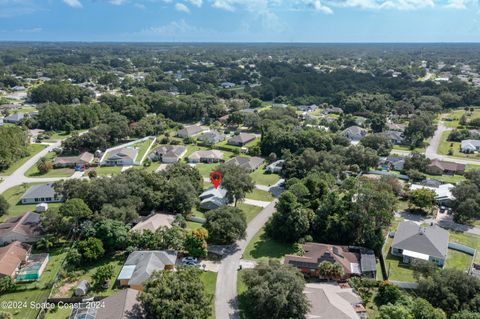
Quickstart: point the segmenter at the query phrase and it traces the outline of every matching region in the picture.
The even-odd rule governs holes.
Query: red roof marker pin
[[[211,181],[216,189],[217,189],[222,179],[222,174],[220,173],[221,172],[215,171],[211,173],[210,176]]]

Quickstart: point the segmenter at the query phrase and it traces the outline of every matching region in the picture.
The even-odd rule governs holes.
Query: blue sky
[[[99,41],[192,42],[480,42],[480,11],[479,0],[0,0],[0,40],[79,41]]]

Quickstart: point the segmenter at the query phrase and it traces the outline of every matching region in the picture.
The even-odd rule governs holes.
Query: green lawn
[[[51,178],[58,177],[70,177],[74,172],[74,170],[70,168],[64,168],[52,169],[48,172],[45,174],[40,174],[40,173],[37,168],[36,164],[29,168],[25,174],[26,176],[31,177]],[[49,152],[45,157],[46,159],[50,161],[54,159],[57,155],[55,152]]]
[[[390,249],[393,239],[389,237],[384,247],[385,264],[389,280],[411,282],[415,281],[413,276],[413,272],[409,265],[402,264],[402,258],[394,256],[390,254]]]
[[[273,197],[270,192],[262,190],[256,188],[251,192],[246,194],[246,198],[256,200],[264,201],[268,201],[269,202],[273,200]]]
[[[467,172],[475,170],[480,170],[480,165],[471,164],[467,164],[465,169]]]
[[[203,225],[200,223],[189,221],[187,221],[187,229],[194,230],[195,230],[202,227]]]
[[[294,253],[293,245],[286,244],[277,242],[272,239],[268,238],[264,233],[264,228],[255,235],[251,242],[247,246],[243,255],[243,258],[249,260],[272,259],[281,259],[285,255]]]
[[[212,313],[210,317],[208,317],[212,319],[215,318],[215,291],[216,287],[217,273],[208,271],[205,271],[201,273],[200,278],[204,285],[206,298],[211,300]]]
[[[81,130],[76,130],[69,133],[68,133],[65,131],[47,131],[46,134],[47,136],[48,134],[49,138],[44,140],[46,142],[53,142],[66,139],[67,138],[71,136],[72,136],[73,133],[77,133],[80,134],[80,133],[88,131],[87,129],[83,129]]]
[[[468,270],[471,264],[472,260],[473,257],[465,253],[451,249],[449,249],[448,252],[447,259],[445,264],[445,268],[450,269],[455,269],[459,270],[464,271]]]
[[[99,176],[109,176],[115,174],[120,174],[122,170],[122,167],[118,166],[103,166],[101,167],[92,168],[97,172],[98,177]]]
[[[453,150],[453,154],[449,156],[460,157],[465,158],[480,159],[480,154],[465,154],[460,152],[460,142],[453,142],[447,141],[450,131],[447,131],[442,133],[441,139],[437,152],[442,155],[449,155],[448,153],[451,148]]]
[[[393,150],[410,151],[412,151],[411,149],[410,146],[406,145],[394,145],[393,148]],[[416,151],[420,153],[426,152],[425,151],[425,147],[415,147],[413,151]]]
[[[49,262],[46,269],[42,275],[39,281],[30,283],[20,284],[17,285],[17,291],[0,296],[0,301],[8,301],[27,302],[28,304],[33,301],[38,303],[45,302],[50,293],[49,283],[51,284],[56,275],[61,268],[62,262],[66,254],[67,253],[61,251],[61,249],[50,251]],[[13,318],[24,319],[35,319],[39,311],[28,307],[23,309],[2,309],[2,310],[13,314]]]
[[[444,121],[445,126],[451,128],[457,128],[459,125],[459,121],[462,116],[462,115],[466,113],[464,109],[459,109],[446,114],[443,114],[441,117]],[[467,116],[468,121],[469,120],[474,119],[480,117],[480,109],[476,109],[472,112],[468,112]],[[450,118],[452,120],[447,120]],[[469,117],[468,115],[469,113],[470,115]]]
[[[12,217],[17,216],[30,211],[34,210],[37,204],[31,204],[25,205],[19,203],[21,197],[28,188],[35,184],[26,184],[25,187],[21,185],[13,187],[7,190],[3,194],[4,198],[7,200],[10,205],[9,209],[7,214],[0,216],[0,222]],[[62,204],[58,203],[49,203],[49,208],[59,207]]]
[[[30,155],[19,160],[12,164],[9,168],[5,170],[0,172],[0,176],[8,176],[10,175],[20,167],[32,157],[47,147],[47,145],[43,144],[31,144],[27,147],[29,154]]]
[[[262,209],[263,208],[256,206],[250,205],[242,203],[238,203],[237,206],[240,209],[245,213],[246,217],[247,225]]]
[[[462,244],[478,250],[480,249],[480,236],[472,234],[470,234],[459,232],[449,231],[449,242],[453,242]],[[475,261],[476,263],[480,263],[480,254],[477,252]]]
[[[199,171],[202,177],[209,177],[211,172],[212,172],[221,164],[219,163],[212,163],[208,164],[204,163],[198,163],[200,164],[196,164],[195,166]]]
[[[148,139],[147,140],[137,143],[133,145],[137,150],[138,148],[138,153],[136,159],[134,159],[138,162],[140,162],[150,146],[154,140]]]
[[[269,186],[274,184],[278,182],[280,180],[280,176],[276,174],[268,174],[264,173],[264,165],[258,169],[250,174],[250,175],[256,184],[265,185]]]

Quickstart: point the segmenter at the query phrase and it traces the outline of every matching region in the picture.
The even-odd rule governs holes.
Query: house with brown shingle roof
[[[216,150],[200,150],[192,153],[188,158],[188,162],[191,163],[201,163],[199,162],[208,163],[217,163],[223,161],[224,154],[222,151]]]
[[[227,161],[226,164],[231,164],[242,167],[243,168],[249,172],[252,172],[259,168],[264,162],[264,159],[259,157],[246,157],[236,156]]]
[[[456,174],[463,175],[465,171],[465,166],[466,165],[453,162],[445,161],[438,159],[433,159],[429,165],[427,167],[427,171],[432,174],[445,174],[452,175]]]
[[[235,136],[231,138],[227,141],[228,144],[238,146],[243,146],[248,143],[255,140],[256,139],[256,135],[254,134],[248,134],[242,133],[240,134]]]
[[[175,215],[157,213],[146,217],[134,226],[131,231],[143,232],[145,230],[155,231],[161,227],[171,228],[173,223],[175,219]]]
[[[284,264],[293,266],[297,268],[303,273],[315,277],[320,277],[319,264],[324,261],[341,265],[342,266],[344,275],[342,279],[346,279],[355,276],[365,276],[375,278],[376,272],[376,259],[373,251],[367,248],[350,246],[341,246],[310,242],[304,244],[304,256],[292,255],[286,255],[284,259]]]
[[[17,271],[19,270],[21,264],[27,260],[31,248],[29,245],[21,243],[20,241],[14,241],[8,245],[0,248],[0,277],[8,276],[14,279]]]
[[[0,245],[4,245],[16,241],[31,243],[38,241],[43,233],[41,225],[40,214],[30,212],[24,214],[19,216],[13,217],[0,224]]]
[[[84,165],[89,165],[93,162],[94,158],[94,155],[88,152],[85,152],[77,156],[68,156],[56,157],[53,162],[54,168],[68,167],[75,168],[73,167]]]

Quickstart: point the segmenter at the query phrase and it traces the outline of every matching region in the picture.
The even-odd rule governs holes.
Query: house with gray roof
[[[480,140],[477,140],[469,139],[467,140],[462,140],[461,143],[460,148],[461,152],[466,153],[473,153],[477,151],[480,151]]]
[[[107,158],[100,164],[103,166],[129,166],[135,164],[135,160],[138,154],[138,149],[131,147],[126,147],[114,150],[109,153]]]
[[[108,297],[101,300],[102,307],[92,307],[92,305],[88,303],[79,303],[77,307],[72,307],[73,309],[69,319],[113,319],[111,318],[120,319],[144,319],[145,317],[142,312],[139,302],[137,298],[139,291],[134,289],[128,288],[129,289],[124,289]]]
[[[249,172],[252,172],[259,168],[263,163],[265,159],[258,157],[244,157],[236,156],[227,161],[226,160],[226,164],[231,164],[242,167],[243,168]]]
[[[357,142],[361,140],[367,134],[367,130],[358,126],[351,126],[342,131],[341,134],[343,136],[354,142]]]
[[[84,152],[77,156],[60,156],[55,158],[53,162],[53,166],[56,168],[66,167],[70,167],[73,168],[77,166],[83,166],[83,165],[87,166],[93,163],[94,159],[94,155],[93,154],[88,152]]]
[[[181,138],[190,137],[196,136],[197,135],[201,133],[206,131],[206,129],[200,126],[194,125],[192,126],[188,126],[178,131],[177,131],[176,135]]]
[[[201,134],[196,139],[206,144],[211,145],[218,143],[224,140],[225,139],[225,135],[215,130],[210,130],[212,131],[205,132]]]
[[[226,196],[227,195],[227,191],[221,187],[215,188],[214,189],[213,187],[209,189],[204,191],[200,196],[200,208],[207,210],[210,210],[218,208],[228,204],[228,200]]]
[[[153,161],[159,161],[163,163],[176,163],[186,154],[187,150],[186,146],[176,145],[162,145],[154,150],[153,152],[149,154],[149,158]]]
[[[192,153],[188,158],[188,162],[191,163],[201,163],[199,162],[208,163],[217,163],[223,161],[224,154],[222,151],[216,150],[200,150]]]
[[[408,264],[415,260],[422,260],[432,262],[441,267],[443,267],[447,258],[449,237],[448,231],[436,225],[434,225],[423,227],[411,221],[407,221],[400,223],[395,233],[391,249],[391,255],[402,257],[403,262]]]
[[[240,133],[242,134],[236,135],[228,140],[227,143],[231,145],[239,146],[243,146],[248,143],[255,140],[256,139],[256,135],[254,134]]]
[[[278,160],[270,164],[266,167],[265,172],[270,173],[279,173],[282,171],[285,160]]]
[[[398,131],[390,130],[388,130],[381,133],[379,133],[388,139],[394,144],[398,145],[403,143],[404,141],[403,133]]]
[[[123,266],[117,279],[121,286],[126,286],[141,291],[143,290],[143,285],[155,271],[169,270],[173,270],[175,266],[177,258],[177,252],[169,250],[163,251],[158,250],[154,251],[135,251],[130,254]]]
[[[43,230],[41,224],[40,214],[35,213],[31,212],[28,212],[22,215],[13,217],[8,219],[4,222],[0,224],[0,245],[4,245],[15,241],[19,241],[23,243],[33,243],[39,240],[43,234]]]
[[[53,184],[49,183],[50,184],[40,184],[31,186],[21,197],[21,203],[24,204],[53,203],[58,202],[63,202],[63,195],[55,191]]]
[[[8,116],[4,117],[4,123],[11,123],[16,124],[18,123],[25,118],[25,113],[19,112],[12,114]]]

